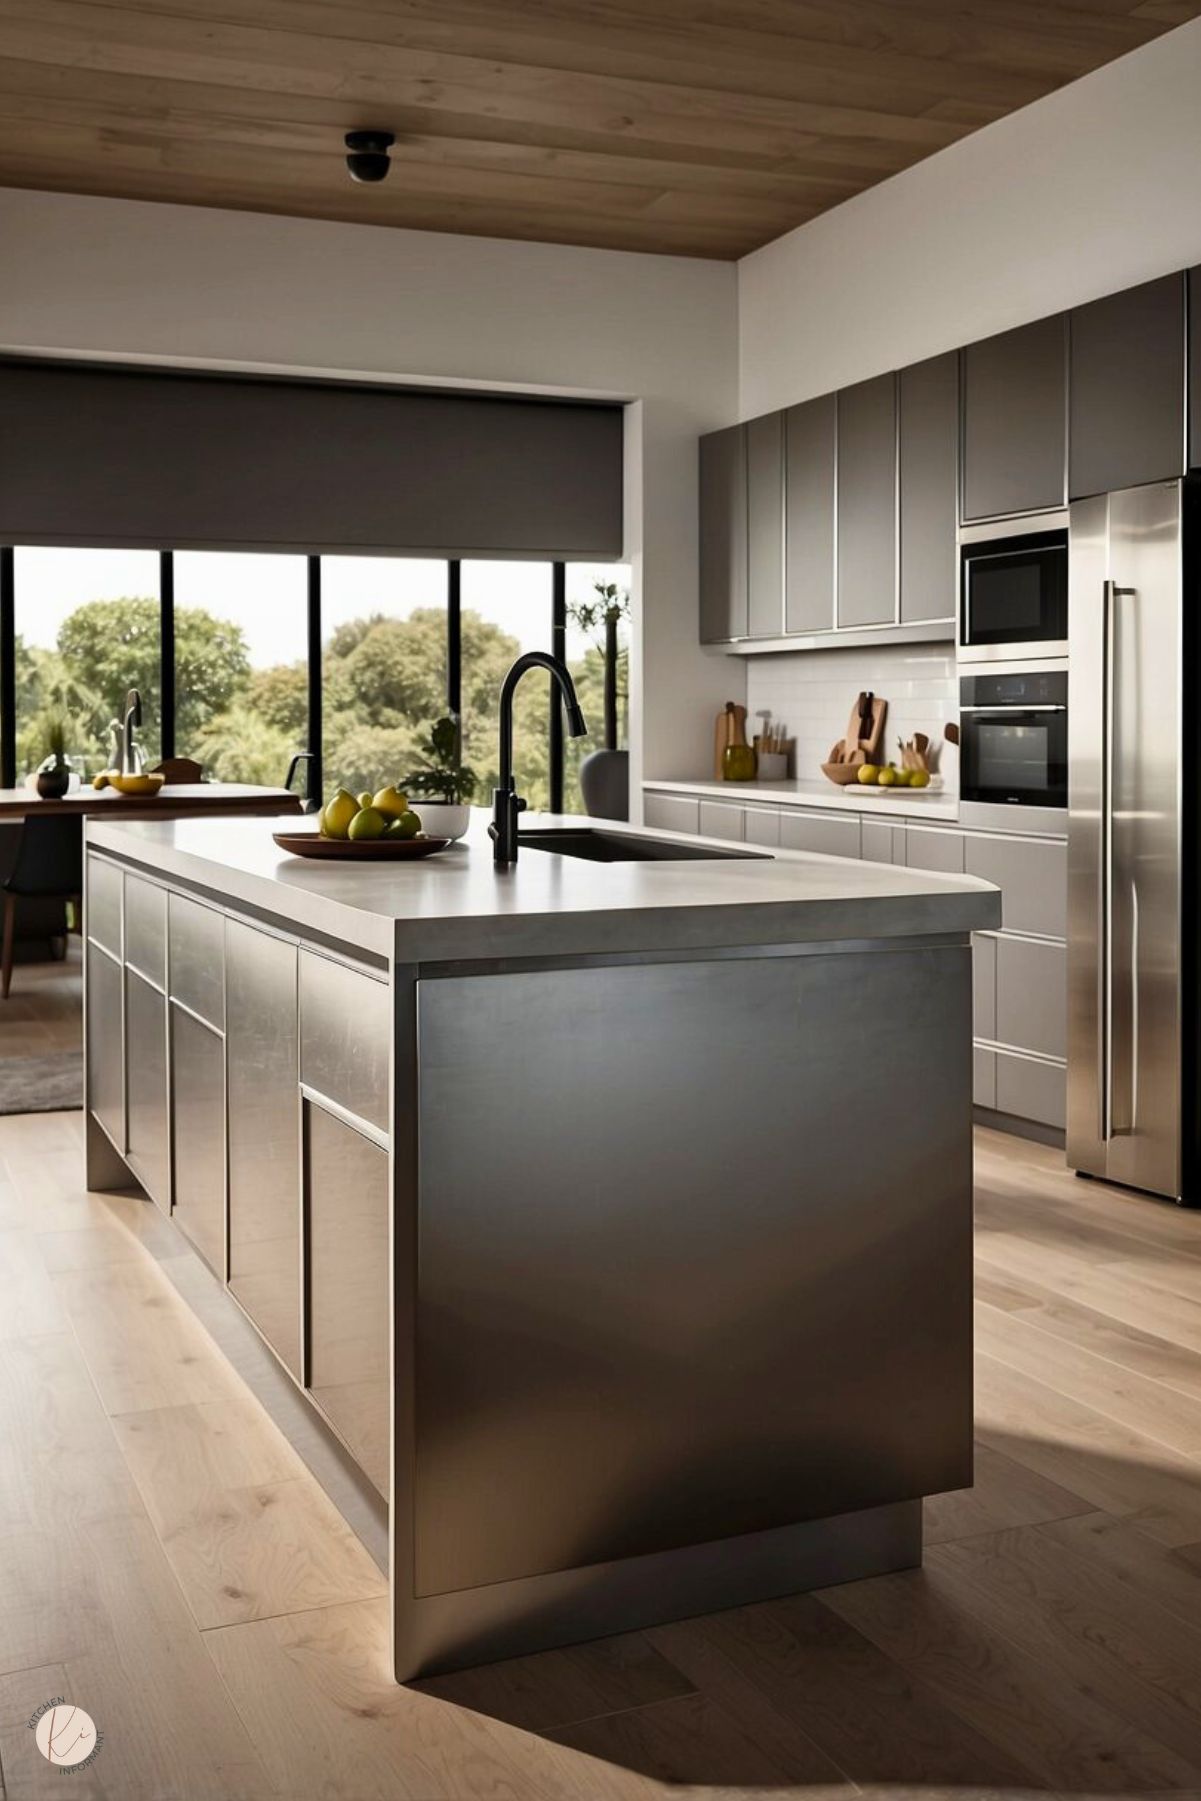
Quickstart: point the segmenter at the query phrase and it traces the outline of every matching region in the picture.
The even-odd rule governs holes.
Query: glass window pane
[[[447,563],[400,557],[322,557],[323,690],[322,695],[324,788],[327,796],[340,784],[355,793],[397,781],[427,760],[421,746],[436,721],[446,713]]]
[[[492,790],[498,782],[498,710],[500,689],[507,671],[518,655],[530,649],[550,650],[552,623],[552,565],[544,562],[482,561],[471,560],[462,562],[461,589],[462,667],[461,681],[464,759],[477,773],[476,803],[491,805]],[[550,678],[536,669],[524,677],[516,693],[514,713],[514,764],[518,790],[532,809],[547,809],[550,800],[549,767]]]
[[[200,761],[209,779],[279,786],[283,783],[292,754],[307,747],[307,562],[303,556],[262,553],[176,552],[174,558],[176,707],[175,753]]]
[[[110,764],[108,723],[120,714],[127,688],[138,687],[143,701],[143,725],[138,736],[149,765],[158,761],[161,751],[159,556],[154,551],[34,547],[15,548],[14,569],[17,777],[20,782],[45,759],[50,718],[61,715],[65,729],[67,754],[77,774],[89,777]]]
[[[630,644],[629,600],[631,573],[629,565],[569,563],[564,574],[567,615],[566,655],[590,732],[585,739],[565,739],[564,776],[564,812],[585,811],[579,785],[579,765],[590,752],[601,748],[628,749],[629,648]],[[616,614],[615,719],[605,721],[606,614]],[[607,725],[612,728],[612,743],[607,743]]]

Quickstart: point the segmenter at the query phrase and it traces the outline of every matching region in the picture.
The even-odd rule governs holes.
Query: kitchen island
[[[971,1482],[971,932],[1000,924],[999,895],[984,882],[808,855],[764,854],[629,827],[527,817],[517,864],[496,870],[480,812],[464,845],[416,862],[307,862],[278,852],[267,821],[89,822],[87,851],[87,1138],[90,1187],[141,1185],[186,1235],[389,1507],[394,1668],[397,1679],[919,1563],[922,1496]]]

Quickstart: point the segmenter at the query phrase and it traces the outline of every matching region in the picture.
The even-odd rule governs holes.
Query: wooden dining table
[[[237,814],[272,816],[302,812],[302,798],[286,788],[232,783],[204,782],[187,784],[164,784],[155,795],[137,796],[123,795],[111,787],[97,790],[88,785],[72,790],[61,799],[43,799],[29,787],[0,789],[0,821],[52,814],[115,817],[164,818]]]

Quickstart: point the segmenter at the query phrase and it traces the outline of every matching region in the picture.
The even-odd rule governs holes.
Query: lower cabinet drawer
[[[1066,945],[1001,935],[993,941],[996,949],[996,1030],[992,1034],[1001,1044],[1051,1057],[1062,1058],[1066,1055]]]
[[[866,861],[888,864],[905,864],[905,828],[882,820],[864,819],[861,824],[862,859]]]
[[[968,835],[966,840],[965,873],[991,881],[1002,890],[1002,924],[1008,930],[1059,938],[1066,938],[1067,898],[1067,846],[1058,841]]]
[[[782,822],[779,810],[748,806],[745,810],[744,831],[745,842],[771,848],[781,845]]]
[[[647,828],[694,834],[699,832],[699,800],[694,797],[673,794],[649,793],[644,796],[643,809],[644,824]]]
[[[973,1052],[973,1099],[974,1105],[996,1110],[996,1053],[991,1049],[975,1046]]]
[[[973,966],[973,1030],[978,1039],[995,1040],[997,1036],[996,1024],[997,1008],[997,940],[986,935],[974,934],[972,938]]]
[[[996,1055],[996,1111],[1058,1129],[1064,1129],[1066,1114],[1066,1068],[1062,1065],[997,1050]]]
[[[86,949],[88,994],[87,1027],[88,1104],[119,1153],[125,1152],[124,1075],[120,1026],[122,1011],[122,987],[124,976],[121,963],[109,955],[96,943],[89,942]]]
[[[389,1071],[392,1026],[391,993],[388,984],[327,957],[302,949],[299,956],[300,1019],[300,1082],[382,1131],[389,1130]]]
[[[859,859],[861,852],[860,821],[856,818],[791,812],[782,816],[779,842],[782,849],[792,850]]]
[[[940,873],[957,874],[964,873],[964,835],[958,831],[906,828],[906,862],[909,867]]]
[[[141,1185],[165,1213],[171,1206],[168,1107],[166,997],[130,967],[125,972],[125,1077],[127,1101],[127,1158]]]
[[[216,1275],[225,1280],[226,1159],[225,1154],[225,1062],[223,1037],[185,1010],[171,1004],[174,1196],[174,1217]]]
[[[699,829],[701,835],[740,842],[744,840],[745,820],[745,810],[742,806],[729,802],[702,799],[699,804]]]

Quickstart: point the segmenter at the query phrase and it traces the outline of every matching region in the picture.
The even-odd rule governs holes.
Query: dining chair
[[[161,760],[150,773],[162,773],[169,784],[195,784],[204,780],[203,764],[191,759],[182,757],[172,757]]]
[[[3,921],[0,930],[0,998],[8,999],[11,985],[17,906],[21,898],[58,900],[75,904],[75,929],[80,930],[82,885],[82,821],[77,815],[53,814],[42,817],[29,814],[22,824],[20,842],[11,867],[0,885],[3,902]]]

